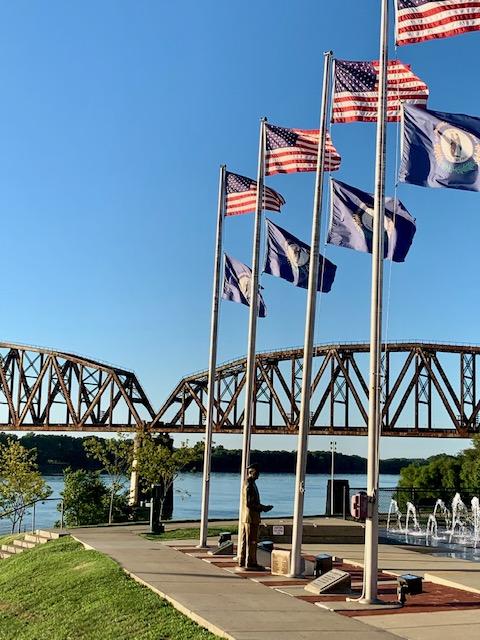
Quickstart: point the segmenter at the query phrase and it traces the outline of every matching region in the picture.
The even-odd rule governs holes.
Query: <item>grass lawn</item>
[[[165,531],[164,533],[158,534],[140,534],[144,537],[150,540],[184,540],[191,539],[198,540],[200,535],[200,528],[178,528]],[[222,527],[208,527],[208,536],[213,537],[217,536],[224,532],[237,533],[237,526],[229,525]]]
[[[10,544],[17,538],[22,537],[22,534],[8,534],[10,535],[6,535],[0,536],[0,546],[3,544]]]
[[[150,590],[129,578],[113,560],[95,551],[84,550],[83,546],[66,536],[6,560],[0,560],[0,640],[216,640],[216,636],[203,629],[180,613]]]

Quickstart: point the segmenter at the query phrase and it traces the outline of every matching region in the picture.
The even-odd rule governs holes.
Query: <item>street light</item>
[[[336,450],[336,441],[330,441],[331,459],[331,475],[330,498],[330,514],[333,518],[334,510],[334,457]]]

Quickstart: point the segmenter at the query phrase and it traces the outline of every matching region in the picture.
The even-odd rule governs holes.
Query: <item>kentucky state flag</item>
[[[310,250],[310,246],[306,244],[285,230],[274,224],[266,218],[267,230],[267,243],[265,259],[264,272],[284,279],[301,288],[308,288]],[[327,259],[319,255],[319,264],[317,291],[330,292],[334,280],[337,267]]]
[[[224,253],[225,265],[222,298],[238,303],[250,306],[252,279],[251,269],[244,264],[232,257]],[[266,306],[260,293],[259,292],[258,307],[258,317],[266,317]]]
[[[453,114],[429,110],[405,104],[403,111],[403,132],[402,161],[399,174],[400,181],[426,187],[438,188],[442,187],[476,191],[480,191],[480,176],[479,172],[480,152],[480,118],[461,114]]]
[[[334,245],[353,249],[358,251],[372,253],[373,237],[373,218],[374,196],[342,182],[332,179],[331,214],[330,227],[327,242]],[[410,215],[401,202],[392,198],[385,198],[385,217],[384,258],[390,259],[396,262],[403,262],[412,243],[416,230],[415,219]]]

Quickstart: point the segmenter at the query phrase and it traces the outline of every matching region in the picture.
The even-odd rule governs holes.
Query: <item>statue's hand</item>
[[[273,505],[267,505],[264,507],[264,511],[267,512],[272,510],[273,509]]]

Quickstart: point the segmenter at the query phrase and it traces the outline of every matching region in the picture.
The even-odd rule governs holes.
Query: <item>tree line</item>
[[[0,444],[5,444],[8,438],[18,441],[27,450],[36,449],[36,461],[40,472],[44,474],[61,474],[67,467],[73,470],[102,471],[102,463],[94,457],[87,454],[84,443],[92,437],[76,437],[64,435],[39,434],[29,433],[19,437],[0,433]],[[296,451],[269,451],[251,450],[251,460],[259,464],[263,473],[295,473],[296,459]],[[239,473],[241,458],[241,449],[227,449],[221,445],[212,447],[212,472]],[[341,474],[366,474],[366,458],[356,455],[335,453],[335,472]],[[331,453],[327,451],[309,451],[307,459],[307,473],[330,473]],[[421,459],[393,458],[380,461],[380,472],[387,474],[399,474],[401,469],[412,464],[420,465]],[[185,471],[202,471],[203,463],[201,459],[194,459],[186,466]],[[96,437],[99,441],[109,440]]]
[[[472,490],[478,492],[480,488],[480,435],[475,435],[472,441],[472,446],[456,455],[439,454],[424,460],[414,462],[402,469],[398,486],[402,488],[413,487],[423,490],[423,495],[427,497],[443,498],[450,495],[453,491]]]

